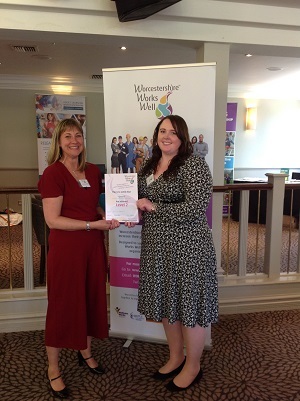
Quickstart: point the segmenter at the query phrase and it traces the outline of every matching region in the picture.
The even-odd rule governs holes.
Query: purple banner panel
[[[114,257],[110,256],[110,285],[115,287],[128,288],[133,288],[137,289],[139,282],[139,259],[127,258]]]
[[[237,112],[237,103],[227,103],[226,123],[226,131],[236,131]]]

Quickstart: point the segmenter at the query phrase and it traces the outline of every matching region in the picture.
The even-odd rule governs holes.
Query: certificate
[[[105,212],[107,220],[115,219],[121,222],[139,222],[138,209],[135,202],[138,200],[137,173],[124,173],[122,174],[105,174]]]

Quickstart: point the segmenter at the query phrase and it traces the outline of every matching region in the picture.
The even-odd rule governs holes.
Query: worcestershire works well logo
[[[173,108],[169,100],[170,95],[180,89],[180,85],[174,85],[170,84],[159,86],[145,86],[142,84],[138,85],[134,84],[134,89],[137,99],[139,105],[140,111],[154,111],[157,118],[161,119],[172,114],[173,114]],[[164,92],[163,96],[159,93],[157,96],[157,92]]]
[[[170,95],[173,92],[169,92],[161,98],[159,103],[156,109],[155,113],[157,118],[161,120],[161,119],[170,115],[173,113],[173,109],[168,99]]]

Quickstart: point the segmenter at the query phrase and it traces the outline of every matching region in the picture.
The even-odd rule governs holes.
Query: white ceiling
[[[281,7],[296,8],[300,8],[300,5],[299,0],[231,0],[229,1],[234,3],[249,4],[254,4],[259,5],[274,6]],[[225,1],[227,2],[229,0],[212,0],[215,1]]]
[[[88,79],[94,74],[102,74],[102,68],[124,67],[150,65],[192,63],[196,61],[196,48],[200,46],[200,42],[154,39],[60,33],[7,30],[3,29],[0,35],[0,78],[6,75],[45,77],[53,76],[72,77],[79,80]],[[248,98],[254,91],[271,90],[269,97],[278,97],[278,88],[282,96],[300,97],[300,88],[297,87],[298,81],[300,86],[300,48],[273,46],[265,46],[241,44],[232,44],[230,56],[229,91],[233,96],[248,92]],[[263,0],[259,1],[249,0],[231,0],[231,2],[279,6],[300,8],[300,0]],[[14,51],[11,46],[36,46],[38,50],[35,54]],[[267,67],[277,67],[282,69],[278,71],[269,71]],[[123,52],[119,47],[123,45],[127,46],[127,51]],[[275,83],[275,92],[270,89],[271,83]],[[291,89],[295,90],[292,95],[284,93]],[[246,53],[254,54],[251,58],[245,57]],[[292,78],[292,84],[288,82]]]

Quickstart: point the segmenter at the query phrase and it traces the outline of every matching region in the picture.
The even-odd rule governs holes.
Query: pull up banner
[[[142,157],[151,157],[151,141],[154,130],[160,119],[172,114],[179,115],[185,119],[189,128],[190,137],[196,137],[199,141],[199,134],[203,135],[208,148],[208,152],[205,158],[212,172],[214,140],[215,85],[216,63],[196,64],[115,69],[103,69],[107,167],[109,173],[134,173],[139,167]],[[142,339],[165,342],[165,336],[162,324],[147,322],[144,316],[139,314],[137,310],[138,285],[139,281],[139,264],[141,233],[141,226],[137,225],[133,228],[127,228],[123,224],[116,230],[110,231],[109,245],[110,257],[110,313],[111,335],[125,337],[129,339]],[[208,221],[211,226],[211,204],[207,212]],[[210,344],[210,328],[207,330],[207,344]]]

